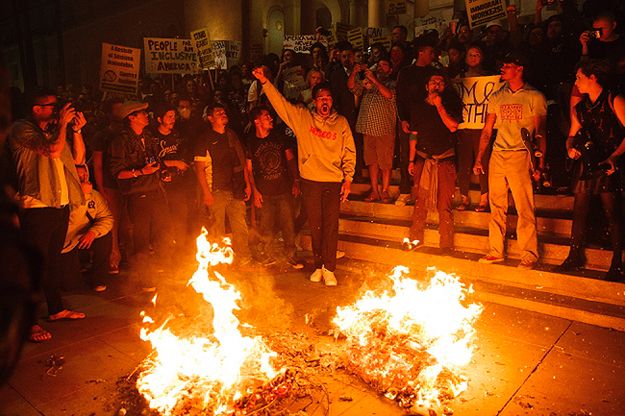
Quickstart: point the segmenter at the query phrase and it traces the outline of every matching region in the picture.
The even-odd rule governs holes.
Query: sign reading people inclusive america
[[[485,123],[488,109],[488,100],[491,94],[499,89],[505,84],[501,82],[499,75],[494,76],[460,78],[455,85],[461,97],[463,104],[463,122],[457,127],[461,129],[479,129],[483,128]]]
[[[133,95],[138,94],[138,84],[140,67],[141,51],[140,49],[106,43],[102,43],[102,49],[100,73],[100,90],[104,92],[119,93]]]
[[[146,73],[153,74],[195,74],[199,72],[198,57],[197,53],[190,39],[162,38],[144,38],[145,67]]]

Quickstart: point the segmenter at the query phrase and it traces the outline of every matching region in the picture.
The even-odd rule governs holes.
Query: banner
[[[199,72],[198,57],[190,39],[160,38],[144,38],[145,67],[146,73],[153,74],[194,74]]]
[[[353,49],[358,50],[363,50],[364,46],[364,39],[361,27],[357,27],[352,29],[347,32],[347,41],[351,43]]]
[[[505,84],[499,80],[501,75],[473,77],[457,79],[456,86],[464,105],[463,114],[463,122],[458,127],[462,129],[482,129],[485,123],[488,107],[488,99],[492,93],[500,89]]]
[[[100,75],[100,90],[106,92],[126,94],[130,94],[134,95],[138,93],[138,87],[140,64],[141,50],[134,48],[106,43],[102,43],[102,49]]]
[[[193,44],[198,55],[199,63],[201,69],[208,69],[214,66],[214,58],[210,39],[210,35],[208,29],[204,28],[191,32],[191,40]]]
[[[388,16],[392,16],[406,14],[407,12],[407,4],[406,0],[387,0],[387,7],[388,5],[387,14]]]
[[[315,33],[310,35],[284,35],[284,39],[283,46],[284,49],[292,49],[297,53],[308,54],[310,53],[309,49],[316,41],[316,37]]]
[[[470,27],[473,28],[483,25],[491,21],[498,20],[506,17],[506,5],[504,0],[465,0],[466,8],[469,20]]]

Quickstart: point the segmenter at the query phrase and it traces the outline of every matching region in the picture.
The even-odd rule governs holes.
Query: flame
[[[239,330],[240,323],[235,314],[242,296],[220,273],[212,269],[215,265],[232,263],[233,253],[229,240],[224,239],[224,246],[207,241],[205,229],[196,241],[198,250],[196,256],[199,266],[188,284],[212,306],[213,312],[212,323],[213,333],[205,336],[194,335],[186,337],[177,336],[168,328],[169,318],[156,329],[150,329],[155,320],[142,312],[144,326],[140,333],[141,339],[151,343],[152,353],[144,362],[144,368],[137,380],[137,388],[149,403],[150,408],[164,415],[178,413],[182,407],[192,404],[193,408],[207,414],[219,415],[233,412],[235,401],[253,391],[258,385],[274,378],[277,373],[272,366],[271,361],[277,354],[271,350],[260,337],[244,337]],[[155,305],[156,296],[152,299]]]
[[[468,381],[462,370],[470,363],[474,348],[475,329],[473,325],[484,308],[478,304],[464,305],[466,293],[472,293],[472,288],[465,288],[458,277],[431,268],[427,271],[433,275],[427,285],[409,277],[409,269],[403,266],[397,266],[390,277],[394,290],[385,292],[368,291],[352,305],[337,308],[337,315],[333,320],[340,333],[346,336],[348,356],[352,370],[391,399],[396,400],[404,407],[440,408],[442,398],[455,397],[467,389]]]

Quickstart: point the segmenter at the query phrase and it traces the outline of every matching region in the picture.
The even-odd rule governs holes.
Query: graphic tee
[[[254,134],[250,134],[247,141],[248,144],[246,154],[246,158],[252,160],[253,174],[256,187],[263,195],[278,195],[290,192],[291,185],[286,156],[284,151],[289,148],[287,138],[273,130],[266,138],[259,138]]]

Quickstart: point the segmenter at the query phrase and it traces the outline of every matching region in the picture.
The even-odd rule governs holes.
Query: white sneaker
[[[335,275],[334,272],[328,270],[324,268],[323,268],[322,272],[325,285],[328,286],[337,286],[337,280]]]
[[[409,194],[400,194],[397,199],[396,199],[394,204],[397,206],[406,206],[409,201],[410,201],[411,195]]]
[[[323,277],[323,269],[319,268],[318,268],[311,274],[309,280],[314,283],[316,283],[321,282],[321,281]]]
[[[343,251],[337,250],[336,253],[336,258],[337,260],[342,258],[345,257],[345,252]]]

